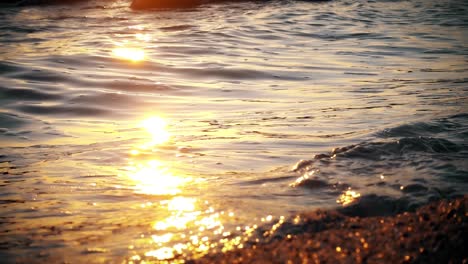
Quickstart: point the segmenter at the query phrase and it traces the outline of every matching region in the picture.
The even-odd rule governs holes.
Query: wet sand
[[[393,216],[381,217],[350,217],[336,211],[325,211],[321,210],[301,215],[304,220],[299,226],[302,232],[296,235],[287,234],[266,244],[259,244],[223,254],[210,255],[190,263],[468,263],[468,256],[466,245],[468,245],[468,196],[454,200],[435,202],[420,208],[414,212],[407,212]],[[289,230],[294,231],[292,224]]]

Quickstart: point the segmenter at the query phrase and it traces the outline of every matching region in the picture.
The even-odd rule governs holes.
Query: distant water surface
[[[357,1],[339,0],[327,2],[279,1],[212,4],[186,10],[131,11],[128,1],[96,1],[70,6],[0,7],[0,259],[8,263],[38,261],[104,262],[177,261],[263,242],[288,233],[282,223],[297,224],[296,212],[321,208],[338,208],[351,215],[382,215],[413,209],[432,200],[466,194],[468,189],[468,2],[460,0]]]

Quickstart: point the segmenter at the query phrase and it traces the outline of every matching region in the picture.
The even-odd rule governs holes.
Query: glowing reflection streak
[[[160,203],[172,214],[163,220],[155,222],[153,226],[158,233],[165,232],[169,232],[161,235],[153,235],[152,239],[160,248],[146,252],[145,256],[154,258],[159,261],[166,261],[170,262],[177,261],[188,257],[196,259],[209,253],[224,252],[243,248],[245,243],[257,233],[258,227],[257,225],[241,227],[237,227],[237,232],[233,233],[225,230],[223,223],[224,220],[234,217],[234,213],[222,211],[218,212],[206,202],[202,203],[195,198],[179,197],[175,197]],[[270,233],[272,233],[284,223],[285,219],[282,215],[278,222],[272,226]],[[273,216],[269,215],[264,220],[272,221]],[[207,209],[202,210],[197,206],[203,206]],[[180,233],[185,229],[186,233]]]
[[[143,49],[136,48],[132,48],[121,47],[113,49],[112,54],[115,57],[128,60],[134,62],[142,61],[145,57],[145,53]]]
[[[126,39],[121,42],[113,42],[117,47],[112,50],[112,56],[118,58],[134,62],[138,62],[142,61],[146,58],[145,52],[142,46],[147,47],[147,44],[153,39],[151,35],[146,33],[140,33],[138,32],[134,34],[134,39]],[[134,30],[145,30],[145,26],[137,25],[135,26],[130,26],[129,29]]]
[[[130,178],[134,185],[136,190],[140,193],[152,195],[175,195],[181,192],[180,187],[191,181],[191,178],[187,177],[174,176],[169,169],[161,162],[155,159],[147,161],[132,160],[126,168],[128,178]],[[147,148],[164,143],[170,138],[170,133],[166,130],[167,124],[161,117],[153,116],[141,122],[139,126],[146,129],[149,133],[151,137],[148,143],[144,144],[141,148]],[[136,157],[141,154],[140,150],[134,149],[130,151],[130,155]]]
[[[361,194],[357,192],[350,189],[347,190],[339,196],[336,202],[345,206],[351,203],[361,196]]]
[[[167,142],[170,138],[170,134],[167,130],[167,124],[164,119],[163,119],[159,117],[151,117],[141,122],[140,126],[146,130],[150,135],[151,136],[151,140],[147,143],[142,146],[143,149],[147,149],[156,145],[158,145]]]
[[[164,260],[169,260],[175,256],[185,252],[196,258],[203,255],[221,248],[226,248],[223,244],[227,244],[227,248],[242,247],[242,243],[245,239],[245,236],[239,236],[233,239],[229,237],[232,232],[225,232],[221,217],[225,216],[230,218],[235,215],[231,212],[227,213],[223,212],[216,212],[214,208],[210,207],[206,203],[200,203],[196,198],[179,197],[175,197],[169,200],[161,202],[161,205],[165,206],[172,214],[165,219],[154,223],[153,228],[159,232],[178,231],[179,234],[181,230],[187,230],[186,234],[178,235],[178,237],[187,241],[184,243],[178,243],[172,246],[172,255],[167,252],[167,246],[164,250],[150,251],[145,256],[153,256],[159,260],[163,257],[168,257]],[[170,235],[172,233],[168,233],[158,236],[153,236],[153,241],[159,243],[162,241],[167,245],[172,241],[167,241],[167,239],[173,240],[173,242],[177,242],[177,237]],[[197,209],[197,204],[201,204],[208,207],[204,210]],[[247,229],[245,234],[251,235],[255,227]]]
[[[171,233],[166,233],[168,234],[160,235],[153,235],[151,236],[153,241],[158,244],[166,243],[169,242],[173,238],[173,234]]]
[[[136,39],[139,40],[143,41],[148,42],[152,40],[152,36],[150,34],[136,33],[135,36]]]
[[[150,243],[156,245],[156,249],[147,251],[143,256],[164,263],[176,263],[181,256],[196,258],[218,250],[224,252],[237,248],[243,248],[243,243],[253,235],[258,225],[248,226],[235,232],[226,231],[222,221],[223,217],[230,218],[235,217],[233,212],[218,212],[205,201],[199,201],[195,198],[177,196],[159,203],[171,214],[164,219],[153,223],[155,234],[151,235]],[[150,136],[146,144],[130,151],[131,160],[127,169],[127,176],[134,182],[135,188],[139,193],[154,195],[170,195],[174,196],[181,193],[181,187],[193,180],[191,178],[175,176],[163,163],[155,159],[144,161],[137,161],[143,154],[150,153],[149,149],[166,142],[170,139],[170,134],[167,130],[167,124],[161,117],[153,116],[142,121],[139,126],[147,131]],[[142,207],[153,206],[150,201]],[[271,220],[273,216],[267,216],[266,220]],[[205,208],[200,210],[199,206]]]
[[[156,250],[150,251],[145,253],[145,256],[149,257],[153,257],[159,260],[173,259],[175,257],[173,249],[170,247],[163,247]]]
[[[163,164],[156,160],[151,160],[146,163],[140,164],[127,167],[128,173],[129,178],[134,182],[136,190],[140,193],[154,195],[175,195],[181,192],[180,187],[190,181],[191,181],[191,178],[187,178],[175,176],[165,167],[164,168]]]
[[[171,200],[166,202],[161,202],[165,205],[167,202],[167,206],[169,211],[186,212],[191,212],[195,211],[196,207],[195,204],[197,200],[195,198],[177,197],[176,197]]]

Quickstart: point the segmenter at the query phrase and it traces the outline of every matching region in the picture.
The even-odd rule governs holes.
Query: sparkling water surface
[[[176,262],[268,241],[284,223],[297,223],[296,213],[321,208],[338,208],[362,214],[357,206],[366,202],[368,210],[364,214],[377,215],[412,209],[431,200],[462,195],[468,191],[468,63],[468,2],[459,0],[357,1],[339,0],[326,2],[278,1],[211,4],[188,10],[131,11],[128,1],[96,1],[69,6],[1,7],[0,15],[0,257],[7,262],[53,261],[90,262]]]

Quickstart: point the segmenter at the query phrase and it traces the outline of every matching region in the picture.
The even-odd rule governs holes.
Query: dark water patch
[[[282,177],[264,178],[260,179],[243,181],[242,184],[243,185],[260,185],[264,184],[271,183],[279,182],[288,181],[296,177],[294,176],[280,176]]]
[[[358,72],[344,72],[344,74],[351,75],[356,75],[371,76],[376,76],[380,74],[375,73]]]
[[[35,27],[31,26],[27,26],[18,24],[13,24],[15,25],[4,25],[0,26],[0,30],[4,31],[2,32],[9,31],[18,34],[24,33],[25,34],[30,34],[43,31],[47,29],[47,28],[39,26]]]
[[[421,72],[449,72],[452,70],[446,69],[436,69],[426,68],[424,69],[420,69]]]
[[[192,25],[174,25],[176,26],[172,26],[160,27],[159,30],[167,32],[171,32],[187,30],[192,29],[195,27]]]
[[[351,55],[356,56],[370,58],[368,57],[375,58],[383,58],[386,56],[399,56],[403,55],[402,53],[393,51],[374,50],[371,50],[367,51],[337,51],[336,54],[339,55]]]
[[[459,50],[450,48],[451,49],[447,48],[445,49],[439,48],[441,49],[433,49],[427,50],[422,53],[427,54],[453,54],[462,55],[466,55],[468,54],[467,51],[463,50]]]
[[[21,0],[16,2],[16,6],[21,7],[37,6],[42,7],[56,6],[56,8],[60,8],[65,5],[67,8],[71,5],[75,6],[73,7],[78,7],[84,3],[84,4],[91,1],[85,0],[70,0],[65,3],[63,1],[53,0]]]
[[[20,200],[4,199],[0,199],[0,204],[5,204],[20,203],[25,203],[25,201],[24,200]]]
[[[70,81],[71,77],[65,74],[59,72],[53,71],[55,72],[45,70],[37,69],[36,70],[24,71],[23,71],[19,73],[13,73],[8,77],[29,81],[39,82],[54,83],[65,82]]]
[[[161,46],[157,49],[160,51],[164,54],[171,54],[172,56],[177,55],[183,56],[192,55],[197,55],[218,54],[223,51],[221,51],[213,48],[204,47],[190,46],[178,46],[175,45],[171,46]]]
[[[0,101],[21,100],[39,101],[43,101],[62,100],[63,96],[56,94],[44,92],[38,89],[30,89],[10,88],[0,87]]]
[[[432,40],[447,41],[452,41],[455,39],[444,37],[445,36],[434,35],[430,33],[424,32],[415,32],[408,35],[424,39]]]
[[[304,37],[312,38],[320,40],[334,41],[349,40],[355,39],[364,40],[374,40],[378,39],[382,40],[382,39],[386,40],[390,40],[394,39],[387,36],[384,36],[378,33],[363,32],[353,33],[341,34],[337,32],[329,33],[315,33],[303,32],[299,32],[297,33],[293,33],[292,35]]]
[[[1,122],[4,113],[0,114],[0,141],[9,145],[12,144],[18,140],[22,142],[33,140],[49,138],[54,137],[71,137],[65,134],[49,123],[42,120],[38,118],[38,116],[27,115],[23,115],[16,113],[5,113],[9,118],[14,117],[14,122],[11,120],[5,122]]]
[[[284,38],[282,36],[278,36],[273,34],[255,34],[255,38],[257,39],[266,40],[280,40]]]
[[[131,92],[163,92],[172,91],[176,89],[171,86],[163,84],[159,84],[155,83],[147,84],[140,82],[133,82],[118,80],[113,81],[95,82],[94,81],[93,86],[100,87],[112,90],[124,91]]]
[[[80,175],[73,177],[78,179],[82,178],[86,178],[85,179],[89,178],[104,179],[114,177],[116,177],[116,175],[112,175],[108,174],[109,175]]]
[[[465,78],[461,79],[455,79],[451,81],[454,83],[468,83],[468,78]]]
[[[11,73],[20,72],[24,71],[25,70],[24,66],[22,66],[19,64],[13,62],[7,61],[0,61],[0,74],[2,75],[6,75]]]
[[[461,183],[465,184],[468,183],[468,168],[460,168],[453,166],[452,165],[450,169],[440,169],[440,171],[437,175],[445,179],[450,182],[457,183]]]
[[[245,131],[240,134],[244,135],[248,135],[250,134],[257,135],[261,135],[262,137],[276,139],[306,139],[315,140],[319,139],[336,138],[345,138],[349,136],[358,133],[354,131],[352,132],[347,132],[339,134],[325,134],[319,135],[321,134],[314,135],[294,134],[282,133],[278,133],[263,131],[259,131],[253,130],[255,131]],[[242,101],[246,101],[248,100],[244,100]],[[259,101],[257,102],[261,102],[263,101]]]
[[[34,37],[15,36],[15,35],[10,34],[8,35],[4,35],[4,37],[7,37],[3,42],[7,44],[13,44],[28,43],[32,43],[33,45],[37,45],[42,42],[45,42],[46,40],[46,39]]]
[[[94,94],[84,95],[80,95],[70,99],[67,102],[73,105],[88,105],[95,106],[93,105],[105,106],[109,106],[116,107],[120,108],[124,106],[130,106],[139,104],[142,107],[143,103],[130,96],[116,93],[96,93]],[[126,90],[128,91],[134,90],[130,88]]]
[[[405,193],[410,193],[425,192],[429,189],[428,188],[421,184],[410,184],[405,186],[404,186],[402,190]]]
[[[87,19],[86,16],[67,15],[63,14],[60,14],[58,15],[53,15],[48,17],[48,19],[52,20],[56,20],[62,22],[64,20],[74,19],[75,20],[83,20]]]
[[[19,131],[4,129],[5,128],[0,128],[0,135],[3,136],[12,137],[16,137],[24,140],[28,140],[29,139],[27,135],[29,135],[33,132],[29,130],[19,130]]]
[[[57,105],[47,105],[49,106],[41,105],[23,105],[15,107],[18,110],[24,113],[31,114],[40,115],[63,116],[90,116],[95,117],[108,115],[112,113],[112,111],[100,107],[84,106]]]
[[[385,89],[378,87],[362,87],[360,86],[355,90],[352,92],[358,93],[373,94],[377,94],[381,93],[385,91]],[[392,103],[388,105],[391,106],[401,105],[402,104],[396,103]]]
[[[107,9],[107,7],[103,5],[88,5],[90,6],[86,6],[79,8],[82,10],[103,10]]]
[[[29,121],[23,117],[20,116],[15,114],[0,112],[0,127],[3,128],[17,128],[22,126],[28,124]]]
[[[402,138],[397,141],[387,142],[378,142],[364,143],[354,146],[350,146],[343,148],[337,148],[332,153],[333,155],[351,158],[359,158],[377,160],[386,159],[387,157],[391,157],[408,154],[415,152],[432,153],[454,153],[460,151],[462,147],[446,139],[417,137],[419,138],[407,138]]]
[[[259,71],[255,70],[239,69],[232,69],[222,68],[214,69],[184,68],[179,68],[177,69],[173,69],[179,72],[188,74],[193,76],[205,78],[212,78],[235,79],[270,79],[274,77],[264,72]]]
[[[468,114],[462,113],[456,115],[431,121],[425,122],[420,122],[409,124],[405,124],[392,128],[386,129],[382,131],[377,133],[377,136],[385,138],[411,137],[422,136],[428,137],[435,136],[440,136],[449,138],[454,140],[461,141],[466,140],[466,136],[465,134],[468,130]]]
[[[427,48],[423,47],[408,46],[400,45],[374,45],[376,44],[367,46],[368,48],[377,50],[378,51],[390,52],[396,54],[394,55],[414,54],[419,54],[423,53],[427,51]]]

